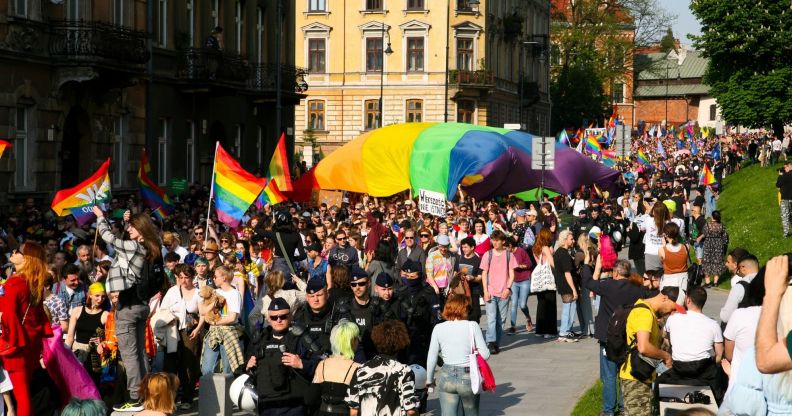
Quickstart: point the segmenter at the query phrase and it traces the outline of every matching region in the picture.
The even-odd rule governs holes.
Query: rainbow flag
[[[255,205],[260,209],[267,205],[275,205],[287,200],[288,198],[279,190],[278,185],[274,181],[270,180],[267,185],[263,190],[255,202]]]
[[[109,157],[92,176],[86,180],[72,188],[61,190],[57,192],[51,204],[51,209],[59,216],[66,216],[70,214],[74,216],[79,226],[89,223],[95,219],[92,209],[95,204],[104,208],[104,204],[111,199],[111,183],[108,171],[111,159]]]
[[[138,180],[140,188],[141,201],[152,210],[153,213],[161,220],[167,217],[175,209],[166,193],[153,182],[149,176],[151,172],[151,168],[145,147],[142,152],[140,163],[140,168],[138,174]]]
[[[616,153],[614,150],[602,150],[602,155],[601,160],[604,165],[610,167],[612,167],[616,165],[617,158]]]
[[[264,178],[259,178],[246,171],[222,148],[218,142],[216,146],[215,161],[215,166],[213,174],[213,189],[215,209],[219,220],[232,228],[236,228],[247,210],[262,191],[268,181]]]
[[[285,139],[285,134],[282,134],[274,152],[267,171],[267,179],[277,184],[278,190],[286,192],[291,192],[293,189],[291,177],[288,164]]]
[[[651,167],[649,160],[643,151],[643,149],[639,149],[636,157],[638,161],[638,162],[647,167]]]
[[[0,140],[0,156],[1,158],[6,148],[11,147],[12,147],[12,144],[9,142],[4,140]]]
[[[700,177],[700,181],[699,181],[701,185],[709,185],[717,183],[717,179],[716,178],[710,169],[705,163]]]
[[[587,151],[591,154],[595,154],[600,157],[601,153],[601,146],[599,142],[595,136],[589,135],[586,141],[585,147]]]

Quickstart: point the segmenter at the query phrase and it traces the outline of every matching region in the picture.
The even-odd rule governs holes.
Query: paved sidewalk
[[[489,361],[498,384],[495,393],[482,393],[480,414],[487,416],[522,416],[526,415],[557,416],[569,415],[580,396],[595,383],[599,376],[598,345],[594,339],[588,339],[575,343],[561,343],[554,340],[546,340],[525,332],[524,320],[521,311],[518,315],[518,324],[522,329],[515,336],[505,336],[500,354],[492,357]],[[707,315],[716,319],[720,309],[725,302],[728,292],[711,288],[708,292],[709,298],[704,311]],[[436,393],[431,395],[428,404],[430,414],[439,416],[439,404]],[[529,297],[529,307],[532,314],[536,311],[536,297]],[[234,416],[251,416],[249,412],[235,412]],[[197,411],[176,413],[188,416],[197,415]],[[114,412],[113,415],[129,415],[129,413]],[[482,326],[486,321],[486,315],[482,320]],[[561,304],[559,299],[559,317]]]

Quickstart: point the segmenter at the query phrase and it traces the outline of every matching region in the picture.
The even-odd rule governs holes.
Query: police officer
[[[303,341],[313,354],[321,356],[331,355],[331,346],[329,337],[333,324],[333,305],[329,304],[328,299],[328,292],[322,279],[310,279],[306,286],[306,302],[301,305],[295,313],[293,325],[293,330],[300,335],[304,334]]]
[[[304,406],[304,395],[310,385],[319,358],[310,352],[301,341],[301,337],[290,330],[291,317],[289,304],[282,298],[274,298],[268,307],[267,318],[269,325],[264,330],[259,340],[251,344],[247,352],[247,371],[256,368],[259,416],[301,416],[306,414]]]
[[[397,291],[396,296],[398,300],[393,304],[395,317],[404,322],[410,334],[410,346],[401,354],[399,361],[407,365],[416,364],[426,367],[427,356],[434,325],[440,321],[440,302],[432,287],[427,284],[423,277],[423,268],[417,261],[408,260],[402,265],[401,272],[402,285]]]
[[[582,234],[587,234],[590,229],[594,224],[590,217],[589,217],[587,208],[580,210],[577,218],[575,218],[571,227],[575,240],[577,241],[578,236]]]
[[[375,282],[375,292],[376,296],[372,298],[370,307],[372,316],[372,327],[386,320],[396,319],[394,312],[394,305],[397,299],[394,293],[395,281],[391,275],[385,272],[380,272],[377,276]]]
[[[351,273],[350,287],[353,293],[352,297],[343,298],[339,303],[343,302],[349,305],[350,320],[358,325],[360,332],[361,341],[360,345],[363,355],[366,360],[372,358],[376,355],[376,349],[371,338],[371,331],[373,327],[373,319],[372,300],[370,294],[370,282],[369,277],[366,271],[358,267],[353,267]],[[342,311],[337,311],[334,318],[342,316]]]

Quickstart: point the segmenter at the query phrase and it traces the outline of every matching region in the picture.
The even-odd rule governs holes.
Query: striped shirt
[[[106,218],[102,217],[98,221],[99,232],[103,241],[114,248],[115,252],[105,285],[107,293],[114,292],[119,292],[131,288],[137,283],[144,264],[146,252],[146,247],[134,240],[126,240],[118,238],[112,233]]]

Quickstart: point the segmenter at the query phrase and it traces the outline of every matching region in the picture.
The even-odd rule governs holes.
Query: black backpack
[[[158,256],[153,262],[145,261],[141,270],[141,275],[136,286],[137,295],[140,300],[147,304],[152,297],[162,290],[167,279],[165,272],[165,269],[162,257]]]
[[[614,312],[609,321],[605,348],[606,358],[620,366],[626,361],[630,347],[627,343],[626,324],[630,313],[634,308],[639,307],[650,309],[646,304],[641,303],[637,304],[629,304],[618,307]]]

